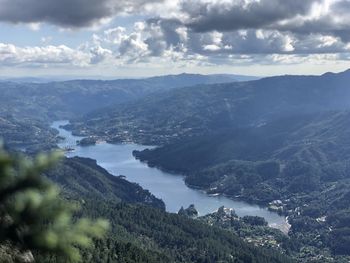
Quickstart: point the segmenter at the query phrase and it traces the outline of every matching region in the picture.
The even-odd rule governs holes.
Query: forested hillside
[[[100,166],[97,165],[96,160],[85,158],[73,157],[75,158],[66,158],[53,169],[46,174],[49,179],[58,184],[63,188],[65,193],[71,198],[78,200],[85,197],[94,196],[102,200],[119,202],[138,203],[145,204],[165,211],[165,206],[163,202],[155,197],[147,190],[145,190],[138,185],[130,182],[120,177],[111,175],[104,169]]]
[[[275,250],[262,250],[247,244],[234,234],[216,227],[210,227],[205,223],[174,214],[167,213],[162,209],[152,207],[162,207],[163,203],[138,186],[122,179],[109,174],[92,160],[81,158],[65,159],[58,167],[47,174],[48,178],[59,184],[63,192],[64,198],[80,204],[82,211],[76,217],[83,215],[92,218],[107,218],[111,224],[111,229],[107,238],[96,242],[92,249],[87,249],[83,251],[84,262],[196,262],[293,262]],[[60,262],[54,257],[36,255],[41,262]]]
[[[30,152],[44,151],[49,150],[55,147],[57,142],[56,133],[54,130],[49,129],[47,124],[41,121],[35,119],[29,118],[20,118],[9,115],[8,116],[0,117],[0,140],[4,140],[5,145],[10,149],[20,151],[26,150]]]

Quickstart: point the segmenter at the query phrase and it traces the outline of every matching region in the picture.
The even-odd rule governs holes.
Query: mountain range
[[[90,113],[84,117],[76,120],[68,127],[78,134],[94,136],[115,143],[129,141],[158,146],[158,147],[134,153],[135,157],[151,166],[183,174],[188,185],[205,190],[208,194],[223,194],[268,206],[272,209],[288,216],[291,226],[290,237],[298,237],[303,247],[308,247],[316,254],[326,256],[332,253],[350,255],[349,247],[350,211],[349,203],[350,189],[349,163],[350,159],[350,70],[337,74],[329,73],[319,76],[280,76],[245,82],[194,86],[174,89],[156,96],[147,96],[136,101]]]
[[[133,152],[134,156],[149,165],[183,174],[189,186],[199,188],[210,194],[222,194],[267,206],[272,210],[287,216],[291,225],[289,250],[298,261],[319,260],[323,262],[347,262],[350,255],[350,205],[350,178],[349,174],[350,148],[349,134],[350,130],[350,70],[337,74],[329,73],[319,76],[279,76],[241,82],[233,81],[232,76],[210,76],[182,75],[133,80],[99,81],[82,80],[37,84],[1,82],[0,133],[9,148],[23,150],[29,153],[53,148],[59,139],[55,131],[49,128],[50,121],[69,118],[72,122],[65,128],[72,129],[74,133],[88,137],[89,144],[101,139],[113,143],[132,142],[159,147]],[[128,193],[138,191],[144,195],[133,197],[132,206],[137,205],[145,199],[152,200],[148,193],[121,180],[111,178],[98,168],[98,179],[86,176],[96,164],[87,160],[71,160],[61,166],[54,178],[66,190],[65,194],[74,201],[91,193],[93,197],[88,200],[103,200],[103,193],[108,192],[108,200],[119,200],[117,212],[111,218],[117,218],[116,229],[121,225],[131,230],[132,226],[119,217],[129,218],[139,214],[137,209],[128,207],[124,213],[119,201],[131,202]],[[137,234],[145,233],[154,240],[153,232],[140,226],[145,219],[151,226],[157,216],[167,221],[163,227],[172,229],[174,220],[181,225],[172,235],[179,233],[187,238],[176,241],[172,246],[187,240],[195,242],[182,227],[185,222],[164,212],[150,212],[150,207],[141,209],[148,216],[137,222]],[[162,262],[178,256],[189,253],[185,248],[170,252],[163,232],[159,230],[154,247],[162,245],[160,249],[147,250],[155,262]],[[88,203],[87,215],[111,216],[111,207],[106,208],[96,201]],[[213,238],[217,252],[228,244]],[[76,176],[63,181],[61,170]],[[193,236],[203,236],[203,228]],[[109,192],[120,191],[121,198]],[[135,240],[128,233],[124,240]],[[112,245],[112,252],[118,246]]]

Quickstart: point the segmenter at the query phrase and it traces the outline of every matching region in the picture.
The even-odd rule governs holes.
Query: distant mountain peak
[[[337,73],[331,72],[327,72],[322,75],[323,76],[343,76],[341,75],[345,76],[349,75],[350,77],[350,69],[347,69],[347,70]]]

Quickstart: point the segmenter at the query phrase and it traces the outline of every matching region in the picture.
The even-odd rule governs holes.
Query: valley
[[[349,192],[350,182],[348,172],[350,153],[349,135],[350,94],[348,87],[350,72],[346,71],[338,74],[327,74],[320,76],[284,76],[241,82],[210,84],[210,78],[197,80],[194,86],[183,87],[172,80],[174,86],[167,89],[167,76],[159,87],[152,90],[155,79],[110,82],[78,81],[48,84],[14,84],[5,94],[0,110],[2,135],[9,150],[30,155],[56,148],[57,144],[67,150],[67,165],[72,167],[56,171],[52,177],[65,191],[64,197],[73,200],[92,195],[103,202],[115,201],[128,204],[155,207],[173,214],[193,204],[199,213],[198,221],[229,231],[247,242],[291,257],[299,262],[319,261],[324,262],[348,262],[350,254],[348,247]],[[95,170],[104,169],[100,179],[90,178],[91,182],[85,186],[81,163]],[[121,84],[135,86],[128,98],[121,96]],[[182,80],[194,76],[179,75],[177,83],[193,83]],[[131,240],[139,248],[139,238],[134,239],[127,235],[126,240]],[[50,126],[51,121],[67,118],[72,122],[56,122]],[[77,173],[74,177],[64,180],[66,173]],[[267,226],[282,229],[285,234]],[[22,104],[18,98],[18,94],[23,95]],[[87,214],[96,213],[88,207]],[[83,187],[94,191],[90,195]]]
[[[0,263],[320,263],[350,263],[350,0],[68,0],[0,0]]]
[[[63,130],[60,126],[65,125],[68,121],[59,121],[53,123],[51,127],[57,129],[60,136],[66,138],[59,143],[60,148],[65,148],[67,144],[75,149],[66,153],[67,157],[71,158],[75,156],[90,158],[96,160],[99,165],[115,176],[123,176],[128,181],[137,183],[143,188],[148,190],[157,197],[164,201],[168,212],[177,213],[181,207],[188,207],[193,203],[201,216],[211,213],[215,211],[222,206],[233,209],[241,217],[249,215],[263,217],[268,222],[270,226],[277,228],[285,228],[285,218],[258,206],[230,199],[223,196],[210,196],[200,191],[188,188],[180,175],[166,173],[155,168],[151,168],[134,159],[131,153],[135,150],[141,150],[146,148],[146,146],[131,144],[111,144],[103,143],[92,146],[85,146],[71,145],[71,143],[82,138],[73,136],[70,132]]]
[[[159,147],[133,151],[135,157],[153,167],[184,175],[186,183],[192,187],[201,189],[210,194],[221,194],[266,206],[272,210],[287,216],[292,226],[289,235],[298,239],[301,255],[307,250],[310,257],[320,257],[324,260],[331,260],[333,253],[345,259],[350,255],[347,230],[349,226],[346,222],[349,217],[349,182],[348,167],[350,143],[348,139],[349,129],[350,95],[348,85],[350,81],[350,71],[337,74],[328,73],[321,76],[282,76],[241,83],[210,85],[176,89],[156,97],[147,97],[115,109],[109,109],[107,115],[100,111],[73,121],[68,127],[76,133],[87,136],[92,135],[112,143],[129,142],[155,145]]]

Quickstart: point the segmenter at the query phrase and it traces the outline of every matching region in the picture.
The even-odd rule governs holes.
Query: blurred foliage
[[[47,155],[39,155],[33,160],[19,156],[11,155],[4,151],[0,145],[0,244],[10,244],[21,251],[32,250],[58,255],[70,262],[78,262],[81,258],[78,248],[90,246],[94,238],[102,238],[108,227],[108,222],[104,220],[100,219],[94,222],[84,218],[77,220],[73,220],[73,213],[78,208],[62,200],[59,196],[59,189],[44,179],[41,175],[44,171],[55,164],[60,158],[61,154],[57,152]]]

